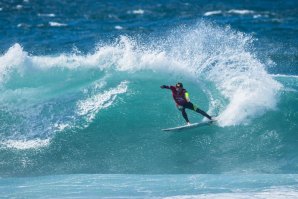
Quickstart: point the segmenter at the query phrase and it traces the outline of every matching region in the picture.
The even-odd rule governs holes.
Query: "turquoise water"
[[[176,175],[104,175],[95,174],[91,175],[69,175],[13,179],[3,179],[0,184],[0,189],[4,198],[169,198],[173,199],[178,198],[271,198],[296,198],[297,194],[297,175],[236,175]]]
[[[41,198],[40,191],[46,189],[42,184],[36,187],[40,182],[55,184],[46,191],[49,198],[75,197],[72,193],[76,188],[63,191],[54,183],[61,181],[61,187],[67,186],[72,180],[79,183],[79,198],[131,196],[140,197],[214,197],[226,197],[248,196],[266,198],[268,192],[278,196],[278,189],[285,190],[280,197],[289,197],[287,189],[296,196],[298,163],[297,154],[298,88],[297,51],[297,1],[277,2],[242,2],[228,1],[224,3],[201,1],[178,1],[128,2],[124,1],[97,3],[90,1],[79,2],[59,1],[33,2],[29,1],[0,2],[0,23],[5,29],[0,30],[0,36],[4,38],[0,45],[0,175],[1,188],[7,197]],[[175,106],[170,91],[160,89],[160,84],[173,85],[181,81],[190,94],[191,101],[210,114],[218,117],[218,124],[176,133],[163,132],[161,129],[185,124],[182,116]],[[82,183],[92,187],[92,182],[100,190],[107,179],[114,179],[102,195],[95,191],[84,190]],[[204,120],[201,115],[188,111],[190,122],[198,122]],[[194,184],[203,182],[206,186],[198,190],[187,180],[194,177]],[[21,195],[22,189],[11,190],[10,186],[28,188],[28,195]],[[145,187],[146,192],[134,195],[136,187]],[[178,191],[172,192],[167,183],[176,185]],[[156,187],[146,181],[153,181],[157,183]],[[62,194],[56,196],[52,188]],[[128,185],[128,191],[120,188]],[[231,186],[226,186],[227,181],[231,182]],[[116,192],[112,187],[120,187]],[[27,181],[33,184],[22,185]]]

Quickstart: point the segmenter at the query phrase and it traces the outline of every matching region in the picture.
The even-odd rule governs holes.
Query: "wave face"
[[[192,27],[181,26],[158,37],[137,37],[121,36],[112,43],[99,43],[94,51],[84,54],[76,52],[46,55],[32,55],[24,50],[20,44],[16,43],[0,56],[0,87],[2,94],[0,98],[0,153],[2,161],[0,165],[1,176],[79,173],[233,173],[237,172],[260,173],[292,173],[297,171],[297,153],[295,149],[297,136],[297,76],[273,76],[267,73],[267,63],[272,63],[271,59],[262,57],[254,46],[254,38],[250,35],[235,31],[228,27],[221,27],[210,23],[200,22]],[[175,108],[170,92],[159,88],[163,84],[171,85],[182,81],[190,93],[192,101],[210,114],[218,116],[218,125],[197,129],[175,134],[162,133],[160,129],[184,123],[182,116]],[[203,120],[201,116],[187,111],[192,122]]]

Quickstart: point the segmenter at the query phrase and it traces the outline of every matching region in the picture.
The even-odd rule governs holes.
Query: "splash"
[[[278,101],[278,93],[283,86],[273,79],[265,70],[266,66],[258,59],[253,45],[254,39],[250,36],[233,30],[229,27],[222,28],[211,24],[202,23],[196,28],[183,28],[173,33],[173,36],[170,41],[172,47],[170,52],[177,61],[185,66],[185,72],[189,67],[192,72],[189,76],[195,75],[196,80],[207,82],[216,86],[216,92],[208,91],[210,99],[216,99],[220,102],[219,106],[222,107],[218,118],[220,126],[226,126],[243,124],[248,123],[251,119],[259,116],[269,110],[274,110]],[[177,37],[182,31],[185,37]]]

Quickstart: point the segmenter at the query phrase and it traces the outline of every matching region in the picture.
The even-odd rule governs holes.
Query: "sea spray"
[[[266,111],[275,108],[278,101],[278,93],[282,85],[269,76],[265,69],[267,67],[258,59],[256,50],[253,45],[254,39],[249,35],[239,32],[233,30],[229,27],[222,28],[209,23],[203,22],[192,28],[182,27],[174,31],[167,41],[167,45],[170,50],[169,54],[179,63],[183,64],[185,71],[191,70],[192,74],[185,74],[191,77],[195,74],[195,77],[199,85],[202,81],[214,83],[217,91],[221,94],[215,93],[211,93],[210,98],[218,98],[223,100],[227,103],[218,105],[223,107],[218,118],[221,126],[237,125],[249,122],[251,118],[257,117],[261,115]],[[182,31],[184,37],[179,37]]]

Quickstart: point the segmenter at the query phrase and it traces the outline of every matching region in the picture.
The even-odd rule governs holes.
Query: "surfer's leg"
[[[207,114],[207,113],[202,110],[198,108],[197,107],[195,111],[206,117],[210,120],[212,120],[211,116]]]
[[[182,115],[186,122],[189,123],[189,120],[184,107],[183,107],[181,111],[182,111]]]
[[[204,116],[208,118],[210,120],[212,120],[211,116],[209,115],[204,111],[200,109],[196,106],[190,102],[188,102],[186,108],[188,108],[197,112],[198,113],[199,113]]]

